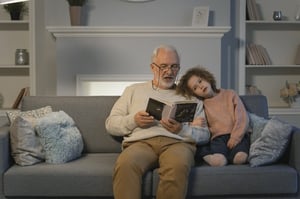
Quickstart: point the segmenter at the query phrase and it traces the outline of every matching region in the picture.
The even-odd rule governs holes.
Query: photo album
[[[179,101],[171,102],[167,102],[160,99],[149,98],[147,106],[146,111],[147,112],[157,120],[161,120],[163,118],[170,118],[174,119],[179,122],[191,122],[193,121],[197,106],[197,102],[192,100]]]

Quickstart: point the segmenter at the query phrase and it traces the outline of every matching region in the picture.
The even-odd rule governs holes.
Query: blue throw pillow
[[[53,112],[37,120],[36,130],[40,138],[41,143],[45,151],[45,162],[50,163],[58,164],[67,162],[75,159],[81,156],[83,148],[83,142],[82,137],[78,129],[75,125],[75,123],[73,119],[63,111]]]
[[[254,141],[250,146],[249,157],[248,159],[251,167],[255,167],[259,166],[266,165],[273,163],[280,159],[287,147],[291,136],[292,129],[291,125],[276,118],[271,118],[266,124],[264,128],[261,133],[261,136]]]

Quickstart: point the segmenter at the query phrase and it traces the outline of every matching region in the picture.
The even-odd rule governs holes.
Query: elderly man
[[[175,81],[180,68],[178,51],[173,47],[168,45],[162,45],[153,50],[151,69],[154,76],[152,81],[132,85],[126,88],[124,92],[114,105],[109,116],[106,121],[106,128],[110,134],[125,137],[122,144],[123,149],[115,164],[113,180],[113,189],[115,199],[141,199],[141,194],[142,176],[149,170],[157,168],[160,179],[156,195],[156,199],[184,199],[186,195],[189,174],[191,168],[194,164],[194,156],[196,149],[196,145],[208,142],[209,138],[209,132],[206,126],[198,122],[186,123],[180,123],[172,119],[162,118],[159,122],[145,111],[149,97],[165,99],[171,101],[186,100],[183,96],[176,95],[175,86]],[[194,118],[205,118],[201,101],[199,101],[196,113]]]

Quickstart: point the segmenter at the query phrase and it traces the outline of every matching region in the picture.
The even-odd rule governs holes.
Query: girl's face
[[[195,75],[193,75],[188,81],[187,83],[188,87],[194,94],[196,96],[204,98],[209,98],[214,96],[215,94],[216,93],[212,90],[211,85],[209,82],[203,79],[202,78]]]

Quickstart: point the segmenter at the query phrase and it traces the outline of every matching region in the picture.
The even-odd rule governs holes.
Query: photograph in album
[[[157,120],[161,120],[163,118],[170,118],[174,119],[179,122],[191,122],[193,121],[197,106],[197,102],[190,100],[181,101],[169,102],[159,99],[149,98],[147,106],[146,111],[147,112]]]

